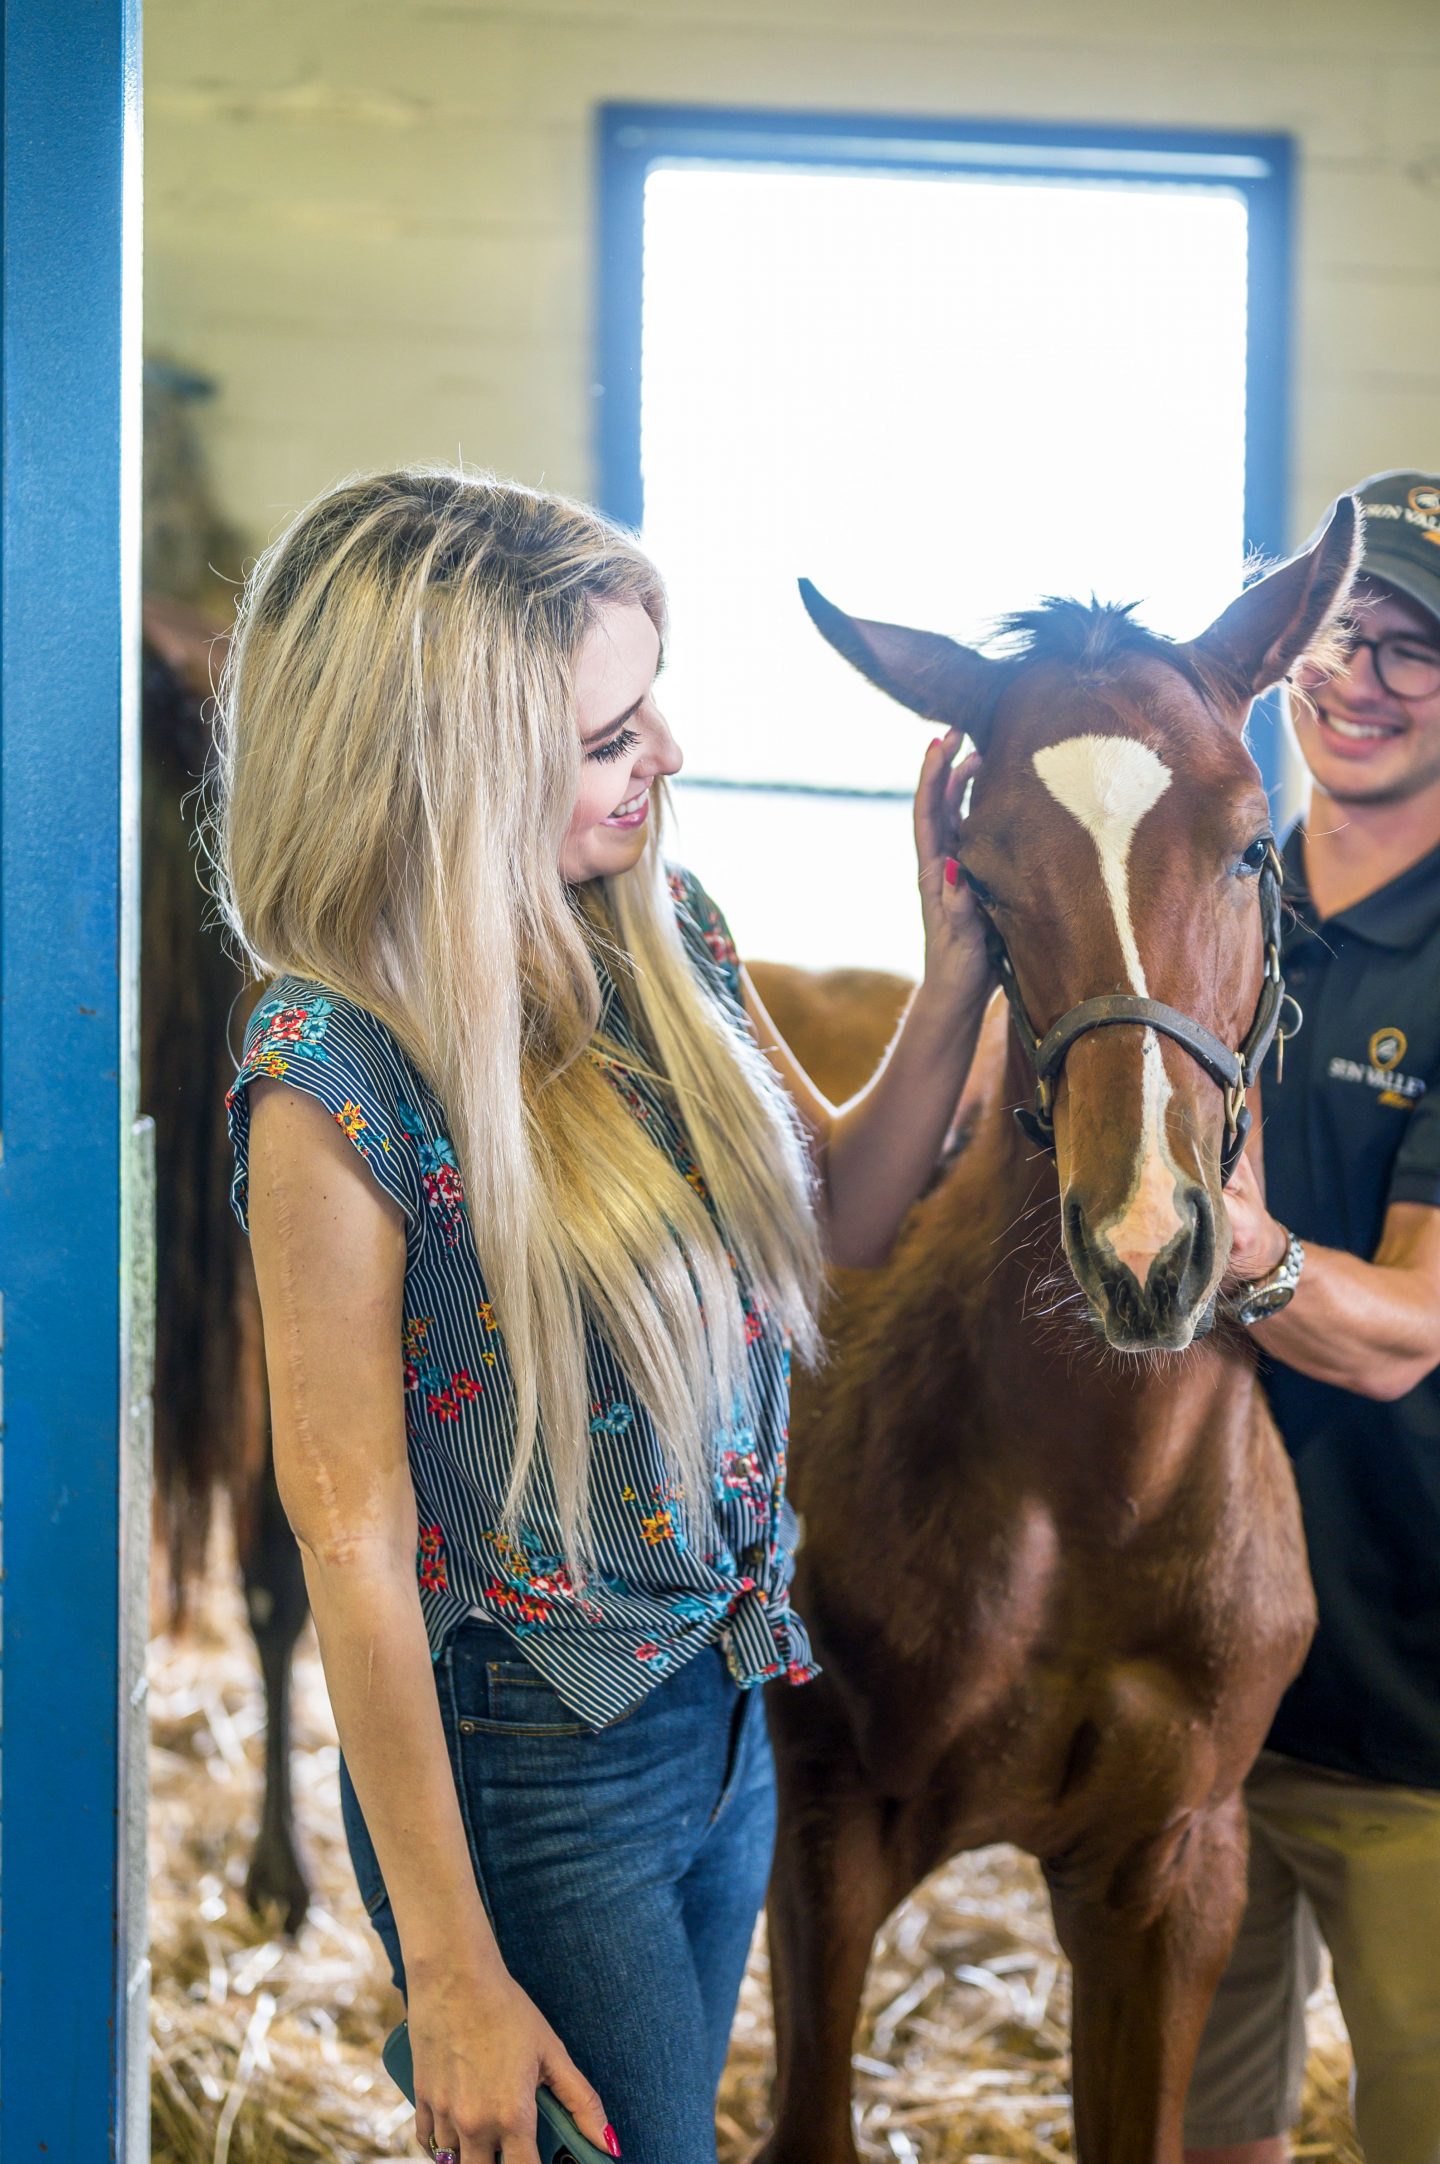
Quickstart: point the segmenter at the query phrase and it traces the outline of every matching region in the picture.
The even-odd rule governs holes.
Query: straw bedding
[[[312,1637],[302,1643],[296,1688],[296,1809],[314,1876],[316,1903],[297,1943],[284,1942],[250,1919],[240,1892],[258,1815],[263,1707],[254,1654],[230,1580],[219,1576],[188,1636],[156,1638],[150,1660],[152,1727],[151,1887],[154,1966],[152,2114],[154,2164],[382,2164],[416,2155],[410,2114],[378,2063],[378,2044],[401,2011],[353,1886],[339,1821],[336,1739]],[[1067,2091],[1068,1981],[1035,1867],[1008,1849],[964,1857],[931,1879],[892,1919],[873,1961],[854,2067],[860,2154],[891,2164],[946,2164],[990,2158],[1051,2160],[1071,2155]],[[742,2164],[765,2130],[772,2043],[762,1933],[745,1984],[720,2106],[720,2164]],[[1311,2005],[1313,2053],[1299,2153],[1360,2164],[1346,2105],[1348,2050],[1330,1991]]]

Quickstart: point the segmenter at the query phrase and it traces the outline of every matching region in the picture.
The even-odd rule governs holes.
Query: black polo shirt
[[[1294,1757],[1371,1779],[1440,1790],[1440,1370],[1395,1403],[1379,1403],[1305,1377],[1277,1359],[1263,1369],[1272,1407],[1294,1463],[1319,1607],[1319,1629],[1305,1669],[1280,1706],[1269,1743]],[[1372,1256],[1391,1202],[1440,1206],[1440,848],[1371,896],[1319,923],[1305,886],[1299,829],[1285,847],[1286,898],[1295,911],[1282,940],[1285,980],[1305,1011],[1303,1030],[1285,1049],[1282,1083],[1273,1050],[1263,1075],[1264,1154],[1268,1208],[1303,1240]]]

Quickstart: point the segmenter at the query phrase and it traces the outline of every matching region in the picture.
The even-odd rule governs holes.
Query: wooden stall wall
[[[147,350],[167,349],[214,376],[223,394],[207,427],[219,497],[253,545],[318,488],[356,465],[455,455],[573,492],[592,493],[592,110],[603,100],[660,100],[1289,131],[1300,151],[1292,536],[1298,540],[1336,489],[1379,467],[1435,461],[1440,366],[1440,11],[1424,0],[1176,0],[1013,0],[1002,10],[966,0],[736,0],[263,0],[147,0]]]

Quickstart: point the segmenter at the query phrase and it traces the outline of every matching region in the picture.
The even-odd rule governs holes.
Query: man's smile
[[[1317,727],[1345,755],[1353,755],[1354,750],[1392,739],[1405,733],[1404,722],[1359,721],[1343,716],[1332,710],[1322,707],[1317,710]]]

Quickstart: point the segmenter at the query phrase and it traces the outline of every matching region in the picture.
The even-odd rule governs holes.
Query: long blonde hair
[[[456,469],[423,467],[351,479],[317,499],[260,559],[247,585],[218,698],[217,757],[205,829],[221,915],[252,974],[310,977],[371,1011],[391,1028],[445,1107],[481,1265],[503,1330],[516,1395],[516,1449],[505,1522],[517,1524],[544,1439],[567,1555],[582,1572],[590,1559],[589,1432],[582,1324],[591,1316],[645,1403],[690,1507],[708,1520],[715,1437],[748,1402],[744,1320],[732,1258],[810,1358],[821,1262],[805,1153],[793,1111],[760,1052],[701,984],[685,957],[661,858],[659,817],[634,869],[572,891],[558,864],[581,773],[573,670],[597,603],[639,602],[665,636],[660,577],[633,539],[586,506]],[[681,1117],[719,1219],[644,1133],[604,1072],[596,950],[602,951]]]

